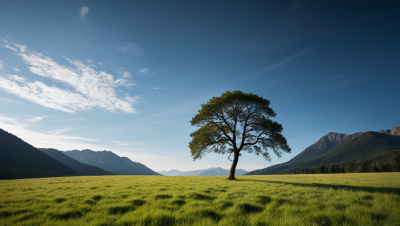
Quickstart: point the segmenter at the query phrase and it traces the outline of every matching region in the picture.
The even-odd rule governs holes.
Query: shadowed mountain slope
[[[110,151],[94,151],[87,149],[81,151],[77,150],[67,151],[63,153],[76,160],[89,165],[98,167],[102,169],[113,173],[119,175],[160,175],[142,164],[132,161],[128,158],[124,157],[120,157],[112,152]]]
[[[38,150],[39,150],[53,158],[61,162],[67,166],[73,169],[82,175],[112,175],[114,174],[94,166],[88,165],[80,162],[66,155],[62,152],[55,149],[38,148]]]
[[[79,175],[76,171],[57,160],[45,154],[26,142],[12,134],[0,129],[0,164],[4,164],[10,167],[14,167],[22,169],[41,170],[48,172],[60,173],[64,175]]]
[[[378,132],[373,132],[357,133],[349,135],[334,133],[329,133],[288,162],[257,170],[250,172],[246,175],[271,174],[277,174],[285,172],[294,168],[309,167],[314,167],[320,164],[329,165],[345,165],[354,161],[359,161],[377,156],[389,151],[395,150],[400,148],[400,136],[389,134],[397,134],[398,129],[400,127],[396,127],[391,130],[382,130]]]

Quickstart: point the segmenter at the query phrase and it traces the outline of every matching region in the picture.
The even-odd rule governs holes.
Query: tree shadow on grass
[[[400,188],[395,188],[383,187],[379,188],[375,187],[362,187],[358,186],[340,185],[325,184],[313,183],[295,183],[291,182],[273,181],[262,180],[250,179],[241,179],[236,181],[247,182],[258,182],[271,184],[272,183],[277,184],[281,184],[297,186],[306,187],[310,187],[327,188],[327,189],[331,188],[337,190],[357,191],[361,191],[373,193],[378,192],[378,193],[387,194],[393,193],[394,194],[400,195]]]

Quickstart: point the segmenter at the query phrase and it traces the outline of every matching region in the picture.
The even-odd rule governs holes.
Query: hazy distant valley
[[[229,169],[224,169],[220,167],[212,167],[208,169],[207,169],[188,171],[182,171],[174,169],[169,171],[159,171],[158,173],[162,175],[171,176],[225,176],[229,175],[230,171]],[[238,175],[243,175],[248,173],[249,172],[242,169],[236,169],[235,174]]]

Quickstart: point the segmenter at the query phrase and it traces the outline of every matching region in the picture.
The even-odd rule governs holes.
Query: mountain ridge
[[[64,154],[63,152],[56,149],[48,148],[39,148],[37,149],[59,161],[78,172],[81,175],[113,175],[113,173],[104,170],[95,166],[93,166],[83,163],[72,158]]]
[[[0,128],[0,141],[1,145],[0,154],[0,163],[8,166],[17,168],[59,173],[63,175],[79,175],[79,173],[52,157],[47,155],[28,143],[24,141],[20,138]]]
[[[385,147],[387,151],[395,149],[397,144],[393,143],[392,146],[385,146],[385,139],[392,139],[386,136],[400,136],[400,127],[394,127],[393,129],[385,130],[381,130],[377,132],[367,131],[369,132],[359,132],[348,135],[346,134],[334,133],[332,132],[325,135],[316,142],[304,150],[287,162],[275,165],[261,169],[249,172],[247,175],[267,174],[277,174],[299,167],[314,167],[319,164],[334,164],[347,162],[344,158],[349,158],[348,162],[352,161],[361,160],[356,158],[362,158],[355,146],[359,147],[363,146],[361,141],[356,140],[362,137],[363,142],[369,142],[369,146],[373,145],[372,139],[375,142],[380,142],[381,147],[376,147],[373,151],[369,149],[368,156],[372,158],[374,150],[378,153],[382,153],[381,148]],[[357,156],[345,152],[349,148],[354,152],[358,152]],[[328,159],[329,159],[337,162],[329,162]]]
[[[77,150],[65,151],[63,153],[72,158],[76,160],[89,165],[98,167],[109,172],[119,175],[159,175],[159,174],[140,163],[131,161],[128,157],[121,157],[110,151],[93,151],[89,149],[85,149],[81,151]]]

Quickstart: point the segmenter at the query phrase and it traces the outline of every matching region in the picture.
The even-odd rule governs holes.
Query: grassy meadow
[[[400,173],[366,173],[362,174],[328,174],[249,176],[238,176],[238,181],[230,181],[223,177],[178,177],[156,176],[94,176],[7,180],[0,181],[0,225],[297,225],[400,225]]]

